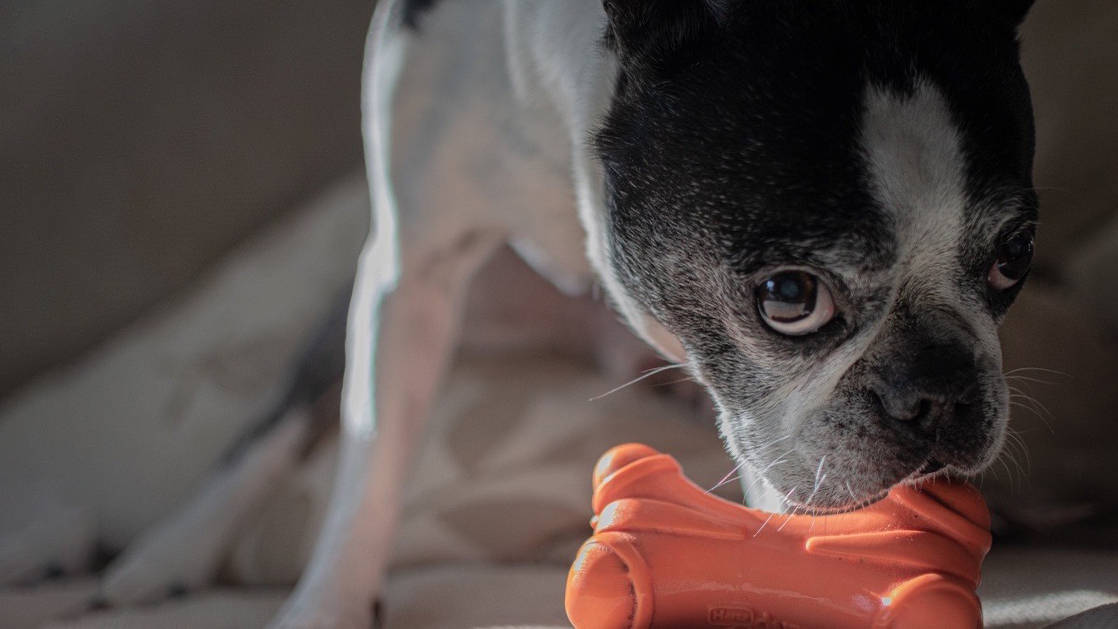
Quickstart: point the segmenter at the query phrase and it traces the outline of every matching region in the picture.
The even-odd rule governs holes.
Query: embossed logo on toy
[[[734,629],[800,629],[800,625],[778,620],[767,612],[759,612],[750,608],[736,607],[713,607],[708,609],[707,623],[712,625]]]

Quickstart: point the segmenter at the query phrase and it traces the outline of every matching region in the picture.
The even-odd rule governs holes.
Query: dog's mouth
[[[915,472],[918,481],[938,475],[940,472],[945,471],[948,466],[944,463],[934,458],[930,459]]]
[[[833,505],[813,504],[802,504],[789,496],[786,501],[794,512],[815,515],[828,515],[846,513],[864,508],[885,498],[890,491],[895,487],[906,485],[915,486],[952,473],[952,467],[936,458],[929,458],[912,472],[889,487],[864,497],[856,497],[852,495],[849,503]]]

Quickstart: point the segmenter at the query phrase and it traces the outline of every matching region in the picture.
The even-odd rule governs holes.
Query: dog
[[[565,292],[578,293],[598,283],[632,330],[671,362],[684,365],[711,395],[725,446],[742,470],[750,504],[771,510],[842,511],[874,501],[892,486],[942,474],[974,474],[993,461],[1005,439],[1008,399],[996,329],[1029,274],[1038,206],[1031,179],[1034,133],[1029,90],[1019,64],[1017,30],[1032,0],[916,2],[833,0],[808,3],[771,0],[505,0],[383,0],[376,10],[368,42],[363,102],[366,157],[373,202],[373,228],[361,256],[348,313],[339,469],[331,505],[311,561],[273,628],[368,627],[399,505],[400,487],[439,379],[454,346],[465,288],[486,259],[506,243]],[[262,485],[265,450],[294,455],[311,431],[295,412],[276,412],[230,460],[220,478],[227,485]],[[106,579],[110,600],[121,600],[146,552],[176,537],[165,531],[131,549]],[[233,492],[211,491],[191,521],[194,528],[233,530],[221,506]]]

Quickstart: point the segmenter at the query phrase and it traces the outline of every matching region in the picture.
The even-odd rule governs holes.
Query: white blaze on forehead
[[[922,293],[935,295],[947,303],[958,303],[957,289],[952,285],[959,269],[958,245],[963,225],[966,196],[964,180],[964,158],[960,145],[960,134],[953,122],[946,102],[939,90],[928,82],[919,81],[911,94],[900,94],[873,86],[867,89],[861,139],[871,178],[871,191],[882,209],[894,218],[898,250],[898,280],[918,282]]]

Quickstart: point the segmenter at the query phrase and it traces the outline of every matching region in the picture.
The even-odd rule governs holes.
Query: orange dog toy
[[[576,628],[716,627],[761,628],[981,628],[981,606],[976,594],[981,563],[990,546],[989,514],[977,490],[966,484],[934,481],[920,488],[896,487],[883,500],[855,512],[824,516],[768,514],[711,496],[685,478],[676,459],[642,445],[628,444],[611,449],[599,461],[594,472],[593,535],[581,548],[567,579],[566,611]]]

